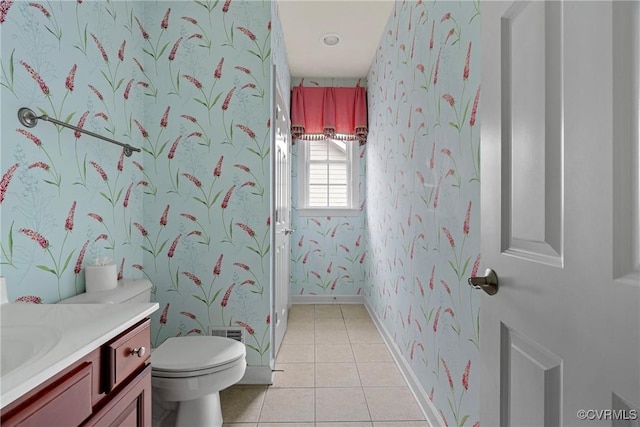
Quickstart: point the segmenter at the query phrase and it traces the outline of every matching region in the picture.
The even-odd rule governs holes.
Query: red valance
[[[291,104],[291,130],[293,138],[314,140],[328,138],[346,140],[359,140],[361,146],[366,142],[367,130],[367,116],[366,93],[364,87],[306,87],[298,86],[293,88]]]

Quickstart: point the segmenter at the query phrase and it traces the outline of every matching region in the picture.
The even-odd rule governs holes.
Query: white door
[[[290,235],[292,231],[290,227],[291,194],[290,190],[291,164],[289,149],[291,141],[290,136],[290,124],[289,115],[279,90],[277,87],[275,91],[274,124],[275,139],[274,156],[274,211],[273,216],[274,228],[274,287],[272,315],[273,333],[272,355],[274,360],[286,331],[290,296]]]
[[[593,425],[638,426],[640,422],[640,240],[638,144],[639,115],[640,11],[639,2],[539,2],[481,2],[482,30],[482,244],[481,248],[483,265],[497,272],[499,287],[494,297],[481,292],[481,426],[558,426]]]

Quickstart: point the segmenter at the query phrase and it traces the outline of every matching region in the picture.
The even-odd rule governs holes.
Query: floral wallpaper
[[[54,302],[84,290],[82,267],[97,257],[111,257],[118,266],[120,278],[148,277],[154,285],[153,293],[161,308],[152,318],[152,342],[156,346],[169,336],[206,333],[209,326],[235,326],[245,329],[249,364],[268,365],[269,357],[270,192],[271,40],[272,3],[251,1],[79,2],[32,3],[3,1],[0,7],[2,43],[2,245],[2,274],[7,277],[10,298]],[[28,131],[15,120],[17,107],[24,106],[141,148],[143,152],[122,158],[119,148],[44,122]],[[278,63],[286,64],[283,42],[278,44]],[[288,70],[282,70],[288,82]]]
[[[480,23],[478,2],[447,2],[397,1],[368,74],[369,118],[369,136],[367,144],[367,213],[366,300],[387,330],[442,418],[444,425],[479,425],[479,350],[478,297],[465,280],[478,271],[480,261],[479,110],[481,92],[480,81]]]
[[[366,164],[365,159],[366,145],[360,147],[360,190],[361,214],[357,216],[342,217],[334,216],[317,217],[299,216],[296,207],[298,196],[298,173],[297,144],[292,147],[292,228],[295,230],[291,239],[291,294],[294,301],[296,297],[302,295],[309,296],[318,295],[345,296],[362,295],[365,285],[365,277],[364,262],[366,258],[365,239],[365,192]],[[366,79],[326,78],[292,78],[292,86],[304,85],[309,86],[333,87],[366,86]]]
[[[6,278],[9,298],[14,301],[53,303],[84,291],[84,266],[99,258],[109,257],[117,266],[119,277],[141,278],[142,273],[133,266],[142,265],[141,235],[132,231],[142,222],[142,200],[147,181],[142,169],[145,157],[138,152],[126,158],[119,147],[41,120],[31,129],[24,127],[17,119],[18,108],[27,107],[33,111],[138,147],[143,146],[143,139],[134,131],[136,122],[143,123],[146,79],[136,64],[144,61],[143,42],[138,33],[134,17],[140,19],[143,9],[141,3],[23,2],[3,1],[0,5],[1,63],[1,112],[2,118],[0,155],[1,272]]]

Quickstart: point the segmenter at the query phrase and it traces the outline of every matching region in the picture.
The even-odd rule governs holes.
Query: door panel
[[[483,426],[558,425],[637,425],[640,406],[640,314],[639,245],[638,98],[640,6],[638,2],[579,1],[537,2],[482,2],[482,185],[482,257],[484,266],[496,270],[500,287],[496,296],[481,295],[481,422]],[[579,410],[587,410],[587,419],[580,418]]]
[[[562,103],[561,79],[562,65],[560,48],[561,26],[558,3],[536,2],[517,2],[507,9],[501,21],[501,42],[503,47],[500,58],[503,77],[501,84],[502,96],[503,154],[505,162],[503,181],[503,206],[505,210],[503,222],[504,250],[516,255],[561,266],[562,220],[561,202],[562,186],[561,154],[562,146],[561,123],[558,119]]]
[[[501,386],[503,395],[502,399],[505,403],[502,408],[501,418],[507,420],[506,425],[516,426],[549,427],[561,425],[562,385],[562,360],[533,341],[502,324],[501,329],[501,352],[500,359],[502,360],[500,376],[503,382]]]
[[[640,177],[638,140],[640,135],[640,25],[640,5],[636,2],[616,2],[613,6],[614,19],[620,24],[613,28],[614,45],[619,47],[613,51],[613,72],[616,77],[613,86],[613,97],[616,101],[613,105],[614,161],[616,165],[613,171],[613,181],[614,239],[616,243],[613,248],[614,278],[626,283],[637,283],[640,279]]]

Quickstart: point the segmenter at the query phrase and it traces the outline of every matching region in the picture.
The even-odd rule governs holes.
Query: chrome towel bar
[[[124,154],[128,157],[130,157],[133,151],[140,152],[141,150],[139,149],[112,139],[78,127],[69,124],[50,117],[46,115],[37,116],[31,109],[24,107],[18,110],[18,118],[21,124],[28,128],[34,127],[37,123],[39,119],[51,122],[53,123],[94,137],[123,147]]]

